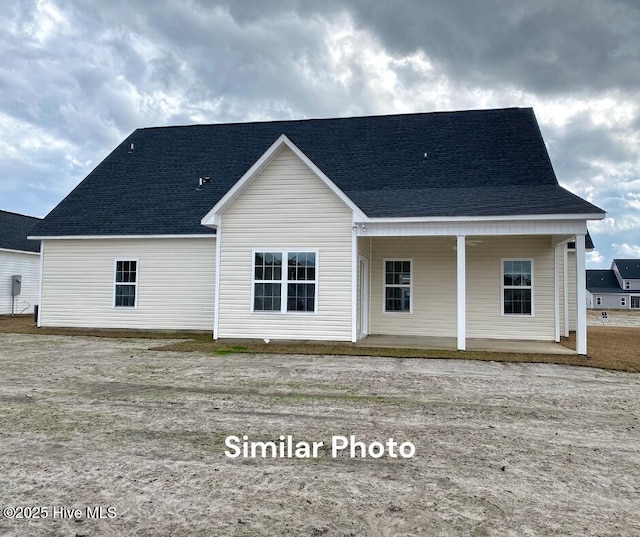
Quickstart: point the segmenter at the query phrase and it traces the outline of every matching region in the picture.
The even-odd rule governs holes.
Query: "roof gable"
[[[249,123],[150,128],[136,130],[101,163],[52,211],[33,233],[40,236],[179,234],[211,234],[212,230],[201,225],[201,220],[245,177],[282,134],[296,147],[313,169],[345,195],[369,218],[446,217],[571,214],[576,215],[605,215],[602,210],[561,188],[558,183],[532,109],[510,109]],[[199,177],[211,177],[211,182],[199,186]],[[518,191],[527,188],[526,200]]]
[[[640,259],[614,259],[612,265],[612,269],[614,264],[617,269],[622,279],[640,279]]]
[[[205,226],[217,226],[217,217],[223,213],[233,202],[285,147],[289,148],[327,187],[353,211],[358,219],[367,218],[357,205],[349,198],[298,148],[289,139],[286,135],[282,134],[236,183],[229,190],[204,217],[201,222]]]
[[[586,270],[586,282],[588,291],[592,293],[617,293],[623,291],[613,270]]]
[[[27,237],[36,224],[42,220],[38,218],[19,214],[0,210],[0,249],[4,249],[31,252],[40,252],[40,242],[36,240],[28,240]]]

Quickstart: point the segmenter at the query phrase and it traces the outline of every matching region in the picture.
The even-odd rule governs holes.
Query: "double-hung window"
[[[503,291],[503,314],[508,315],[526,315],[531,316],[533,313],[533,281],[532,276],[533,260],[502,260],[502,267]]]
[[[115,275],[114,306],[118,308],[135,308],[137,304],[137,291],[138,277],[137,279],[138,264],[137,260],[116,260]]]
[[[282,297],[282,253],[278,252],[257,252],[254,256],[254,276],[255,280],[254,289],[254,311],[281,311]]]
[[[411,312],[411,260],[384,260],[385,279],[384,290],[385,294],[384,299],[384,312]]]
[[[254,269],[253,312],[315,312],[317,299],[317,252],[299,251],[262,251],[254,253]]]

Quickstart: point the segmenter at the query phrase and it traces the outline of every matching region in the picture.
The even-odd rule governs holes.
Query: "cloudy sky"
[[[2,3],[0,13],[0,209],[43,217],[131,131],[146,126],[381,114],[521,106],[534,106],[560,183],[609,212],[607,219],[589,226],[597,248],[587,259],[590,268],[607,267],[613,257],[640,257],[640,3],[636,0],[348,0],[214,0],[22,0]]]

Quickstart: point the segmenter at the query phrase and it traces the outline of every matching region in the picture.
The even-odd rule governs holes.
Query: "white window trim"
[[[534,291],[535,279],[534,258],[501,258],[500,265],[500,306],[501,316],[513,318],[530,318],[535,317],[535,301],[534,299],[535,295]],[[531,263],[531,286],[515,286],[505,287],[508,289],[531,289],[531,314],[526,314],[504,313],[504,292],[505,288],[504,281],[504,261],[526,261]]]
[[[413,258],[384,258],[382,264],[382,312],[386,315],[408,315],[413,314],[413,292],[414,270],[414,262]],[[410,294],[409,311],[386,311],[386,287],[406,287],[406,285],[398,284],[386,284],[386,262],[406,262],[410,262],[410,275],[409,290]]]
[[[114,258],[113,287],[112,308],[115,310],[133,310],[138,309],[138,289],[140,277],[140,263],[139,258]],[[136,280],[134,283],[126,282],[117,282],[117,266],[118,262],[130,262],[132,261],[136,262]],[[116,306],[116,285],[133,285],[135,290],[134,299],[134,306]]]
[[[318,249],[310,248],[280,248],[266,247],[253,249],[251,255],[251,297],[250,310],[252,314],[279,315],[285,314],[290,315],[318,315],[319,293],[319,253]],[[314,305],[314,311],[287,311],[288,293],[288,265],[288,254],[293,252],[304,253],[314,253],[316,257],[315,266],[315,280],[310,280],[296,281],[300,283],[315,284]],[[282,276],[281,280],[257,280],[261,282],[281,284],[281,309],[268,311],[259,310],[255,310],[255,253],[278,253],[282,254],[283,265],[282,266]]]

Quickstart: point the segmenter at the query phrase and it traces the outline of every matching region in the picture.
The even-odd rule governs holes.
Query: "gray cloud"
[[[0,194],[2,208],[41,215],[47,212],[128,133],[141,126],[285,118],[319,117],[435,110],[534,105],[560,182],[611,212],[613,223],[594,227],[606,244],[598,245],[607,265],[615,244],[638,245],[636,180],[640,179],[640,99],[640,5],[633,1],[540,0],[535,2],[503,0],[441,2],[418,0],[381,1],[295,0],[266,1],[196,0],[105,0],[88,3],[77,0],[35,0],[0,5],[0,23],[5,30],[0,37]]]

